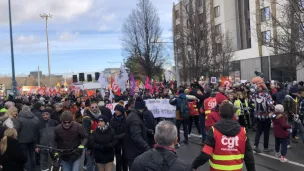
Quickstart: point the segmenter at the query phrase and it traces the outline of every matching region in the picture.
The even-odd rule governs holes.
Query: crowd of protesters
[[[13,97],[0,101],[0,119],[1,123],[0,132],[1,141],[0,146],[1,153],[0,162],[2,170],[20,170],[35,171],[37,164],[44,171],[49,170],[51,164],[49,161],[59,155],[63,171],[77,171],[81,168],[90,171],[112,171],[114,158],[116,158],[116,171],[142,170],[146,167],[153,167],[153,170],[170,170],[174,171],[185,170],[194,170],[209,160],[216,162],[211,156],[217,152],[216,135],[235,136],[246,136],[246,130],[251,130],[256,132],[253,149],[247,139],[242,140],[244,144],[241,151],[246,154],[242,159],[246,164],[247,170],[251,171],[255,170],[254,164],[253,151],[260,153],[259,144],[261,135],[264,135],[263,151],[267,153],[273,151],[269,147],[269,136],[271,125],[274,129],[275,143],[275,156],[280,158],[282,162],[286,162],[287,147],[291,148],[292,143],[297,143],[304,140],[303,115],[304,111],[304,92],[303,83],[294,82],[290,84],[270,83],[264,83],[262,78],[256,77],[249,83],[234,85],[229,88],[210,84],[201,85],[195,82],[188,86],[181,86],[175,89],[163,88],[153,94],[146,90],[141,90],[131,96],[127,91],[111,100],[109,90],[103,98],[100,91],[90,97],[81,96],[76,98],[74,93],[60,94],[50,97],[37,95]],[[190,166],[178,158],[175,151],[182,143],[187,144],[192,131],[193,122],[201,137],[203,149],[201,153]],[[169,99],[170,104],[176,106],[176,118],[154,118],[153,113],[146,107],[144,99]],[[74,149],[61,154],[53,153],[36,145],[41,145],[58,149]],[[113,113],[105,105],[117,102]],[[180,134],[181,125],[183,129],[183,142]],[[159,159],[162,156],[164,160]]]

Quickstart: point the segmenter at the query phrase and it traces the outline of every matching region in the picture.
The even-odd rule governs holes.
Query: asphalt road
[[[278,159],[274,157],[274,152],[268,153],[254,154],[256,167],[256,171],[304,171],[304,143],[299,143],[297,144],[292,144],[292,149],[289,149],[286,158],[290,159],[288,163],[281,163]],[[189,139],[189,145],[181,144],[182,145],[177,151],[179,157],[188,163],[192,163],[197,156],[200,152],[202,147],[200,145],[201,140],[197,134],[195,128],[193,128],[193,132],[191,137]],[[248,133],[251,144],[253,144],[255,133],[250,130],[246,132]],[[201,171],[205,171],[209,170],[209,166],[208,162],[197,170]],[[274,139],[272,131],[270,137],[270,145],[269,143],[270,148],[274,149]],[[260,150],[263,146],[263,134],[260,143]],[[115,166],[112,170],[115,171]],[[244,167],[244,171],[247,169]],[[37,171],[40,169],[37,167]]]

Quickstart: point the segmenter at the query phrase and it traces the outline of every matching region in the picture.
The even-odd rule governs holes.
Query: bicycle
[[[51,165],[50,171],[61,171],[62,169],[61,162],[60,158],[61,158],[62,153],[68,152],[73,153],[78,153],[74,150],[76,149],[57,149],[52,147],[41,145],[37,145],[35,146],[46,151],[50,154],[53,161]],[[52,155],[55,154],[58,153],[58,155]]]

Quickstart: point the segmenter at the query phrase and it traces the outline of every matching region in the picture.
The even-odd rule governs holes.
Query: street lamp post
[[[47,14],[43,13],[45,14],[40,14],[40,17],[44,19],[45,17],[46,21],[46,33],[47,45],[48,61],[48,67],[49,81],[49,85],[51,88],[51,72],[50,59],[49,46],[48,31],[48,18],[52,18],[52,15],[51,14]]]
[[[9,12],[9,19],[10,33],[10,37],[11,53],[11,57],[12,73],[12,88],[14,95],[15,98],[16,96],[17,91],[16,88],[16,83],[15,72],[14,57],[13,39],[12,30],[11,12],[11,5],[10,0],[8,0]]]

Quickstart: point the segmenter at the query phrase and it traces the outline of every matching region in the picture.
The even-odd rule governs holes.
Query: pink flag
[[[147,89],[149,89],[150,93],[153,94],[153,90],[151,84],[150,86],[150,81],[148,76],[146,76],[145,87]]]

